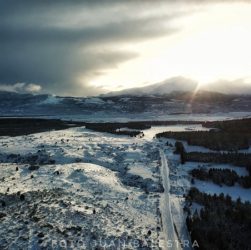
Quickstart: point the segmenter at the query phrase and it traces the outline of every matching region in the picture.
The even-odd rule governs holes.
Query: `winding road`
[[[162,219],[162,225],[163,229],[164,237],[165,238],[162,244],[162,248],[166,250],[168,249],[171,250],[178,250],[182,249],[178,240],[174,227],[173,219],[172,218],[170,202],[169,193],[170,189],[169,174],[169,169],[166,157],[162,149],[159,149],[159,151],[161,159],[161,173],[163,181],[164,190],[165,190],[162,196],[160,207]]]

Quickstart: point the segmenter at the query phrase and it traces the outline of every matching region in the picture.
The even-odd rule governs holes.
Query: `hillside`
[[[0,116],[41,116],[64,117],[81,116],[85,119],[102,119],[106,117],[110,119],[113,118],[127,119],[131,117],[134,118],[136,114],[138,119],[145,119],[145,117],[153,119],[160,116],[160,119],[166,119],[167,116],[197,114],[208,114],[221,113],[225,115],[230,112],[250,112],[251,108],[251,96],[235,95],[228,95],[215,92],[203,91],[199,91],[195,94],[192,92],[176,91],[171,93],[163,95],[143,95],[139,96],[127,95],[88,97],[63,97],[45,94],[36,95],[28,94],[22,94],[10,92],[0,92]]]

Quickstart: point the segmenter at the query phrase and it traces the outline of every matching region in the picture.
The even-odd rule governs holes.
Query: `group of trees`
[[[184,164],[185,162],[185,154],[186,152],[182,142],[177,141],[175,144],[175,149],[174,153],[176,154],[180,154],[180,158],[181,164]]]
[[[219,169],[213,168],[208,170],[204,168],[200,168],[198,169],[194,169],[191,171],[191,175],[195,178],[206,181],[210,180],[219,185],[224,184],[228,186],[233,186],[237,183],[238,183],[245,188],[251,188],[251,176],[239,176],[234,170],[226,169]]]
[[[85,123],[77,122],[65,121],[57,119],[51,119],[29,118],[3,118],[1,119],[0,120],[0,136],[17,136],[43,132],[51,130],[59,130],[66,129],[72,127],[76,127],[81,126]]]
[[[121,123],[115,122],[113,123],[109,122],[107,123],[85,123],[86,128],[94,130],[99,130],[103,132],[107,131],[114,130],[127,127],[126,128],[138,130],[142,130],[151,128],[151,126],[143,122],[135,122]]]
[[[222,121],[216,121],[206,122],[202,123],[203,126],[209,128],[216,128],[221,130],[222,131],[228,132],[249,133],[250,135],[251,131],[251,118],[247,118],[243,119],[232,120]]]
[[[174,153],[176,154],[180,154],[181,162],[183,164],[187,161],[193,162],[214,163],[218,163],[222,164],[226,163],[231,164],[237,166],[246,167],[247,171],[248,171],[250,176],[251,176],[251,154],[246,153],[230,152],[223,152],[225,153],[217,152],[206,153],[200,152],[186,152],[186,151],[182,142],[176,140]]]
[[[191,176],[200,180],[206,181],[210,180],[219,185],[224,184],[228,186],[233,186],[238,182],[242,187],[247,188],[251,188],[251,154],[237,153],[209,153],[193,152],[187,153],[182,142],[178,141],[175,144],[175,148],[174,153],[180,155],[181,164],[183,164],[187,161],[204,162],[209,163],[207,162],[222,163],[230,163],[234,165],[246,167],[249,174],[248,176],[238,176],[234,170],[224,169],[218,169],[214,168],[207,170],[203,168],[194,169],[190,172]]]
[[[131,137],[137,137],[137,136],[141,138],[144,137],[144,133],[141,131],[135,130],[131,131],[127,130],[129,131],[124,130],[124,131],[117,130],[115,131],[109,133],[111,133],[119,135],[127,135]]]
[[[219,131],[211,130],[213,131],[196,131],[174,132],[166,132],[160,133],[155,136],[158,138],[163,137],[168,138],[172,138],[178,140],[182,140],[186,141],[190,145],[202,146],[208,148],[212,150],[221,150],[234,151],[242,149],[245,149],[249,148],[249,141],[250,137],[245,134],[241,133],[230,133]]]
[[[202,146],[213,150],[217,150],[236,151],[242,149],[248,149],[250,145],[251,137],[251,119],[244,119],[240,120],[221,121],[209,122],[205,122],[201,124],[205,127],[212,128],[210,131],[194,131],[172,132],[166,132],[160,133],[155,136],[158,138],[163,137],[168,138],[172,138],[178,140],[182,140],[186,141],[190,145]]]
[[[198,203],[204,207],[199,211],[195,210],[193,214],[188,215],[186,222],[189,231],[191,235],[192,241],[196,240],[199,245],[200,249],[213,250],[230,249],[250,249],[251,243],[251,204],[248,202],[242,203],[240,199],[233,201],[230,196],[221,194],[218,197],[216,194],[212,195],[201,193],[197,188],[192,188],[189,192],[187,198],[188,203],[192,204],[194,202]]]
[[[142,131],[139,130],[150,128],[149,126],[142,123],[86,123],[85,126],[88,129],[99,132],[106,132],[119,135],[127,135],[133,137],[139,136],[143,138],[144,134]],[[130,130],[119,130],[122,128],[127,128]]]
[[[241,153],[236,152],[234,153],[222,153],[216,152],[212,153],[192,152],[187,152],[189,153],[185,153],[185,161],[198,162],[202,162],[206,163],[210,162],[217,163],[228,163],[233,165],[246,167],[249,172],[251,173],[251,154]]]

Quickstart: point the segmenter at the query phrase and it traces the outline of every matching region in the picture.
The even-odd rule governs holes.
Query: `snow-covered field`
[[[25,136],[15,137],[2,137],[0,145],[0,167],[1,179],[0,186],[1,214],[0,241],[1,249],[61,249],[64,244],[70,249],[90,249],[96,246],[108,246],[112,249],[119,249],[119,246],[125,246],[129,249],[136,249],[142,247],[159,248],[159,233],[161,229],[161,218],[158,210],[161,187],[159,172],[159,155],[157,149],[147,140],[134,139],[124,136],[115,136],[104,133],[95,133],[82,128],[75,128],[66,130],[48,132]]]
[[[149,140],[153,139],[156,134],[169,131],[175,132],[188,131],[208,131],[209,129],[204,127],[203,128],[201,124],[197,124],[185,125],[179,124],[181,125],[177,125],[159,126],[153,126],[149,129],[144,130],[144,138]]]
[[[187,162],[184,164],[180,164],[179,156],[174,154],[170,150],[166,149],[166,154],[169,160],[170,164],[171,193],[175,194],[177,196],[181,196],[184,194],[193,186],[199,189],[200,191],[212,194],[216,193],[217,194],[224,193],[226,196],[227,194],[231,196],[233,200],[237,200],[240,197],[244,201],[251,201],[251,193],[250,189],[243,188],[238,185],[232,187],[228,187],[224,185],[220,186],[210,182],[195,180],[195,184],[191,184],[191,177],[189,173],[192,169],[199,168],[203,168],[208,169],[212,168],[221,169],[226,169],[233,170],[240,176],[247,176],[248,173],[245,167],[239,167],[229,164],[222,164],[206,163],[208,164],[197,162]]]
[[[145,138],[134,138],[90,131],[83,127],[57,131],[52,131],[25,136],[0,138],[0,249],[96,249],[146,249],[157,249],[164,248],[161,241],[163,237],[163,221],[166,211],[165,206],[170,208],[177,238],[183,241],[187,240],[189,236],[186,230],[185,221],[186,216],[183,210],[185,203],[184,195],[191,186],[191,178],[188,172],[199,165],[206,168],[224,168],[233,169],[240,175],[244,176],[248,174],[244,168],[223,164],[206,164],[192,163],[180,164],[179,156],[173,154],[174,147],[166,145],[167,139],[154,139],[155,134],[164,131],[179,131],[204,130],[200,125],[179,125],[175,126],[158,126],[144,131]],[[231,195],[233,199],[251,200],[250,190],[239,187],[221,187],[211,183],[195,181],[195,186],[202,191],[212,193],[223,193]],[[163,182],[168,181],[161,176],[163,164],[160,157],[159,149],[163,149],[166,157],[169,171],[168,182],[170,186],[169,204],[163,203]]]

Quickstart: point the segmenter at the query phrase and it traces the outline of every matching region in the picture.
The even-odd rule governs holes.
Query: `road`
[[[172,218],[170,202],[169,193],[170,189],[169,174],[169,169],[166,157],[163,151],[164,150],[159,149],[161,160],[161,173],[163,181],[164,190],[165,190],[162,197],[160,205],[161,214],[162,218],[162,224],[164,236],[164,241],[162,245],[163,249],[167,250],[178,250],[182,249],[180,246],[174,227],[173,219]]]

